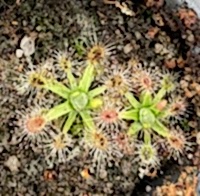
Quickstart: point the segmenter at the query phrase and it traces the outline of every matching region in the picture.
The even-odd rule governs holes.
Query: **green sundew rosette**
[[[50,91],[56,94],[64,99],[64,102],[60,104],[55,106],[46,112],[45,118],[49,121],[55,120],[62,116],[66,115],[67,117],[63,127],[63,133],[67,133],[70,129],[76,119],[77,115],[80,115],[85,126],[90,129],[93,129],[95,126],[90,114],[90,111],[102,105],[102,100],[98,96],[106,90],[106,86],[101,86],[94,89],[89,91],[89,89],[94,79],[94,66],[90,63],[86,68],[79,82],[73,75],[70,68],[65,70],[66,72],[69,83],[69,88],[60,82],[53,79],[49,79],[43,78],[43,83],[42,88]]]
[[[131,109],[127,110],[121,112],[120,117],[123,119],[129,120],[133,120],[134,121],[131,125],[128,131],[128,135],[136,135],[140,132],[138,131],[143,131],[144,135],[144,140],[146,144],[151,143],[151,133],[153,133],[154,132],[163,137],[169,137],[169,131],[162,122],[162,120],[166,118],[169,114],[167,110],[166,109],[162,109],[162,110],[158,109],[157,106],[162,100],[166,93],[166,91],[163,87],[155,96],[154,99],[149,91],[142,92],[138,100],[129,92],[126,93],[125,96],[128,100],[131,105]]]

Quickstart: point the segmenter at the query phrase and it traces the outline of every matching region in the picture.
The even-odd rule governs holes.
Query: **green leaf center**
[[[77,111],[81,111],[85,109],[88,104],[89,101],[88,96],[86,93],[79,90],[78,90],[74,92],[70,95],[70,102],[73,108]]]
[[[139,119],[144,128],[151,128],[154,123],[156,118],[155,117],[155,116],[152,111],[148,108],[141,108],[139,112]]]

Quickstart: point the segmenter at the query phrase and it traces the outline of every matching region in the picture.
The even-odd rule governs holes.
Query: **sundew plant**
[[[13,123],[18,140],[21,143],[28,141],[43,150],[47,164],[56,164],[79,160],[84,163],[86,168],[81,173],[82,178],[89,178],[89,167],[93,172],[93,176],[98,179],[103,168],[104,172],[109,167],[117,167],[120,171],[120,166],[123,161],[131,163],[133,169],[137,164],[140,177],[147,175],[152,168],[159,169],[161,160],[172,158],[178,161],[186,152],[191,150],[192,143],[185,133],[185,128],[180,122],[188,122],[188,103],[186,99],[181,96],[180,89],[176,90],[178,79],[178,75],[169,71],[165,68],[156,66],[144,66],[141,62],[137,62],[132,59],[124,64],[115,63],[111,63],[110,59],[115,48],[114,44],[104,44],[97,39],[96,32],[93,32],[94,40],[88,39],[87,44],[82,44],[81,56],[76,43],[74,48],[68,44],[65,52],[57,51],[50,55],[45,62],[38,65],[33,64],[30,57],[27,57],[28,68],[22,70],[17,77],[13,77],[13,83],[18,94],[27,98],[29,103],[17,108],[14,117],[16,119]],[[158,151],[162,149],[165,153],[162,156]],[[142,170],[145,166],[146,170]],[[101,70],[99,73],[99,66]]]
[[[131,120],[135,121],[131,124],[127,134],[132,135],[137,134],[141,129],[144,133],[144,139],[147,144],[151,141],[151,135],[150,137],[151,132],[154,132],[163,137],[168,137],[169,135],[169,131],[168,129],[161,121],[169,115],[171,114],[166,112],[166,107],[165,109],[167,102],[166,104],[164,100],[161,99],[165,96],[166,92],[164,88],[163,88],[156,94],[154,98],[152,98],[151,93],[147,91],[146,92],[142,92],[139,98],[139,102],[131,93],[127,92],[125,96],[129,101],[132,107],[132,109],[122,112],[121,117],[127,120]]]
[[[97,108],[95,107],[100,107],[102,102],[100,98],[97,98],[97,96],[104,92],[106,88],[105,86],[101,86],[90,90],[89,89],[94,78],[94,67],[92,64],[88,64],[84,72],[82,77],[79,81],[75,78],[71,72],[70,67],[66,70],[66,74],[69,82],[69,87],[65,86],[60,82],[40,76],[40,78],[35,77],[33,80],[38,81],[38,86],[54,93],[64,99],[64,102],[60,104],[55,106],[49,110],[47,112],[44,117],[47,121],[51,121],[57,119],[65,114],[67,116],[66,121],[62,129],[63,133],[67,133],[70,129],[75,120],[77,115],[80,115],[85,126],[91,129],[96,128],[90,115],[90,110]],[[67,62],[69,64],[71,63]]]

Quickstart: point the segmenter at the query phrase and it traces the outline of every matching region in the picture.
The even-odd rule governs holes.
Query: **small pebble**
[[[200,132],[198,132],[196,138],[197,144],[200,145]]]
[[[27,26],[28,22],[25,20],[23,20],[22,23],[23,26]]]
[[[22,57],[24,52],[22,51],[24,50],[18,49],[16,51],[16,56],[17,58],[21,58]]]
[[[100,172],[100,177],[101,179],[105,179],[107,176],[107,172],[104,170]]]
[[[168,68],[172,69],[176,67],[176,60],[174,59],[169,59],[171,60],[166,60],[165,62],[165,66]]]
[[[163,45],[159,43],[156,43],[155,46],[155,51],[156,53],[160,53],[163,49]]]
[[[152,189],[153,188],[149,185],[148,184],[145,188],[146,192],[150,192]]]
[[[35,42],[33,38],[26,36],[25,35],[21,41],[20,46],[23,51],[24,51],[24,55],[27,56],[31,56],[35,51]]]
[[[133,47],[129,42],[128,45],[127,43],[123,49],[124,53],[126,54],[130,53],[133,49]]]
[[[188,159],[190,159],[190,160],[194,158],[192,157],[194,157],[191,153],[187,155]]]
[[[12,21],[11,23],[16,26],[18,25],[18,21]]]
[[[128,23],[129,28],[134,28],[134,22],[131,20],[129,20]]]
[[[138,31],[136,31],[135,34],[136,39],[138,40],[142,38],[142,36],[140,32]]]
[[[4,149],[1,145],[0,148],[0,154]]]
[[[20,167],[20,163],[18,159],[14,154],[12,157],[11,155],[5,163],[4,162],[5,166],[7,166],[9,168],[11,172],[17,172],[19,167]]]
[[[119,29],[116,29],[115,32],[116,35],[121,35],[121,33]]]
[[[42,28],[39,24],[36,28],[36,29],[38,32],[42,30]]]
[[[190,34],[187,38],[188,41],[190,42],[194,42],[195,38],[193,34]]]
[[[97,6],[97,2],[95,1],[91,1],[90,5],[93,7]]]

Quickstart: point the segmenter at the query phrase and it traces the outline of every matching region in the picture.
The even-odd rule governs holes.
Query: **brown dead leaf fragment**
[[[82,177],[86,180],[91,178],[91,175],[89,173],[89,169],[88,168],[84,168],[80,173]]]
[[[56,177],[56,172],[52,170],[45,170],[43,176],[46,181],[51,181],[55,179]]]
[[[149,38],[153,39],[159,31],[159,28],[155,27],[151,27],[148,31],[147,34]]]
[[[164,0],[146,0],[146,6],[149,7],[154,7],[159,8],[163,6],[164,2]]]
[[[164,63],[166,67],[170,69],[174,69],[176,66],[176,61],[173,57],[172,59],[167,60],[166,59]]]
[[[129,16],[135,16],[135,13],[129,8],[125,2],[123,2],[121,3],[116,0],[104,0],[104,3],[107,4],[111,4],[115,5],[115,7],[119,8],[122,13]]]
[[[187,60],[184,60],[183,57],[180,56],[177,60],[177,65],[179,68],[183,68],[187,62]]]
[[[16,0],[16,3],[18,6],[21,5],[21,0]]]
[[[174,183],[170,182],[166,182],[166,184],[160,187],[157,187],[156,190],[153,195],[156,196],[192,196],[196,196],[197,177],[196,175],[197,169],[196,167],[188,167],[190,166],[183,168],[183,170],[180,175],[178,181]]]
[[[191,28],[191,26],[195,24],[197,21],[197,15],[193,10],[189,9],[185,9],[181,8],[180,10],[179,8],[178,14],[180,18],[183,22],[187,28]]]
[[[158,176],[158,171],[156,169],[151,172],[147,173],[147,176],[151,178],[159,177]]]
[[[179,58],[173,58],[165,60],[164,64],[167,68],[172,69],[176,68],[174,67],[184,68],[187,62],[187,58],[185,61],[182,56],[177,57]]]
[[[165,25],[163,18],[160,13],[156,13],[158,14],[153,14],[153,19],[158,26],[161,27]]]

